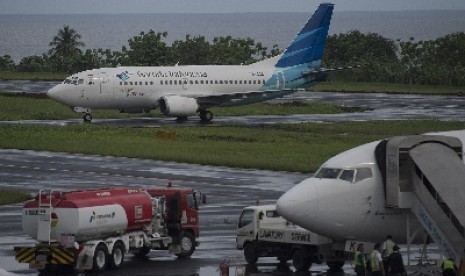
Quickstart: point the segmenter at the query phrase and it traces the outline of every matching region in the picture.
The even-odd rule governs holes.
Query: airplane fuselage
[[[108,68],[89,70],[74,75],[55,88],[60,91],[69,90],[67,96],[59,99],[62,103],[72,106],[107,109],[139,109],[156,108],[157,100],[162,96],[173,94],[181,95],[186,97],[200,95],[232,93],[262,90],[265,86],[266,81],[272,77],[274,68],[270,67],[235,66],[176,66],[172,67],[130,67]],[[276,89],[284,88],[285,79],[279,80],[279,74],[276,74],[276,81],[273,85]],[[54,95],[53,90],[48,94]]]
[[[397,243],[407,243],[407,224],[410,223],[410,230],[412,234],[416,229],[421,229],[421,225],[411,213],[409,209],[402,209],[386,208],[385,203],[385,193],[380,170],[375,162],[374,149],[379,142],[373,142],[345,152],[332,158],[325,163],[314,176],[303,181],[284,194],[278,201],[278,212],[285,218],[303,227],[330,238],[337,242],[352,240],[375,242],[382,242],[388,235],[392,235]],[[423,235],[417,235],[416,242],[423,241]]]

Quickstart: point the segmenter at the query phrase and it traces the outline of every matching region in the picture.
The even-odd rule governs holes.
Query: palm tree
[[[55,48],[50,49],[49,52],[50,55],[65,57],[71,57],[77,54],[83,54],[79,47],[83,47],[84,43],[78,40],[82,37],[75,30],[65,25],[64,28],[59,30],[58,33],[49,44],[49,46],[53,46]]]

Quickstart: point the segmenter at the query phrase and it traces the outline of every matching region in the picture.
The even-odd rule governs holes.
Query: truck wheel
[[[337,260],[339,261],[328,261],[326,262],[331,271],[338,271],[342,270],[342,268],[344,265],[345,261],[341,260]]]
[[[94,253],[93,262],[93,270],[96,272],[102,272],[106,269],[107,265],[107,261],[108,253],[107,247],[104,244],[100,243],[96,248]]]
[[[124,246],[121,242],[118,242],[114,245],[110,260],[110,266],[112,269],[116,269],[120,268],[124,261],[124,255],[125,251]]]
[[[138,250],[140,251],[135,252],[134,255],[139,258],[144,258],[150,253],[151,249],[150,247],[143,246],[143,247]]]
[[[258,251],[257,244],[254,242],[248,242],[244,247],[244,256],[248,264],[254,264],[257,262],[258,258]]]
[[[190,232],[185,232],[182,237],[180,242],[181,248],[181,252],[178,254],[175,255],[179,257],[180,258],[186,258],[190,257],[193,253],[195,249],[195,240],[193,236]]]
[[[296,250],[293,254],[293,265],[297,271],[307,271],[311,266],[311,259],[307,256],[300,250]]]

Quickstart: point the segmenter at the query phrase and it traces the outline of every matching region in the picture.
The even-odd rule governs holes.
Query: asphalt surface
[[[236,116],[215,116],[212,122],[203,125],[196,115],[183,122],[178,122],[173,118],[166,117],[154,118],[108,119],[101,119],[94,117],[93,124],[137,127],[158,127],[164,125],[175,125],[179,124],[197,126],[211,126],[228,124],[241,125],[256,125],[282,123],[363,121],[376,120],[401,120],[424,119],[465,121],[465,96],[459,95],[448,95],[444,96],[434,95],[410,94],[364,93],[304,92],[298,92],[282,98],[269,101],[273,103],[296,101],[308,102],[316,101],[351,107],[361,108],[366,111],[360,112],[337,114],[310,114],[276,115]],[[29,81],[0,81],[0,90],[13,92],[28,93],[44,93],[59,82]],[[4,124],[43,125],[52,125],[63,126],[83,123],[81,119],[72,120],[31,120],[0,122]],[[151,112],[158,113],[157,109]]]
[[[257,266],[247,267],[241,251],[235,249],[235,224],[243,207],[255,204],[258,199],[261,204],[273,203],[285,191],[308,176],[296,173],[247,170],[143,160],[139,159],[76,155],[57,153],[16,150],[0,150],[0,186],[5,187],[17,188],[36,193],[40,189],[80,189],[115,186],[131,186],[166,185],[170,182],[175,186],[184,186],[193,187],[207,195],[207,203],[201,206],[200,216],[201,220],[201,231],[200,245],[190,260],[180,260],[164,251],[150,253],[149,258],[143,261],[133,258],[131,254],[127,254],[123,267],[117,271],[117,275],[219,275],[218,266],[224,260],[229,263],[231,275],[247,270],[266,272],[269,275],[293,275],[293,266],[278,267],[278,262],[273,258],[263,258]],[[13,246],[31,245],[34,241],[21,232],[21,212],[22,204],[0,206],[0,275],[7,272],[24,275],[36,275],[37,271],[29,269],[27,265],[15,263]],[[314,271],[318,273],[326,273],[326,267],[320,264]],[[112,271],[101,275],[114,275],[116,271]]]

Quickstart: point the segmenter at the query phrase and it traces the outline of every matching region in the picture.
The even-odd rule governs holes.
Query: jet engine
[[[175,117],[179,117],[186,116],[195,115],[199,107],[196,99],[179,96],[168,96],[162,97],[158,100],[158,106],[162,114]]]

